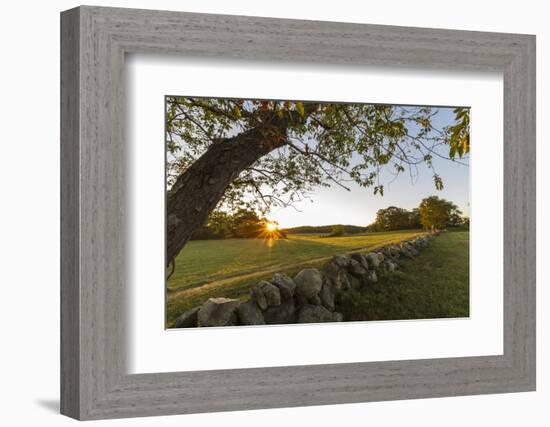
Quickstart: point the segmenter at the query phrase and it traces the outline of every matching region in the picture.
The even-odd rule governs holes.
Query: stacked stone
[[[345,292],[353,288],[360,288],[378,282],[380,272],[395,272],[398,268],[399,258],[413,258],[433,240],[434,234],[420,236],[398,244],[388,245],[366,254],[358,252],[347,255],[336,255],[320,270],[313,268],[302,269],[293,279],[284,273],[277,273],[269,280],[261,280],[250,292],[250,297],[247,301],[225,298],[211,298],[201,306],[188,310],[176,319],[173,328],[278,324],[336,322],[343,321],[343,315],[336,311],[335,297],[338,292]]]

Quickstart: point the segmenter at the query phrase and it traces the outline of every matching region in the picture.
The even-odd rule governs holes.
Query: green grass
[[[168,283],[168,290],[176,290],[193,288],[206,283],[231,277],[261,271],[267,268],[279,267],[284,268],[291,264],[295,264],[317,258],[364,248],[375,248],[390,243],[410,238],[422,232],[416,230],[410,231],[406,231],[364,234],[340,237],[324,238],[316,234],[303,234],[289,235],[287,239],[272,240],[256,239],[235,239],[190,241],[176,259],[176,268]]]
[[[338,309],[343,312],[346,321],[416,319],[464,317],[469,316],[469,233],[465,231],[442,233],[442,234],[431,242],[430,246],[422,250],[417,257],[400,263],[400,271],[382,276],[380,282],[360,291],[351,291],[341,296]]]
[[[187,309],[201,304],[211,297],[226,297],[242,299],[248,297],[249,289],[262,279],[271,277],[274,272],[284,272],[293,275],[303,268],[323,265],[331,255],[360,250],[371,250],[381,246],[411,238],[423,233],[417,229],[401,231],[360,234],[329,238],[313,234],[305,234],[289,235],[287,239],[276,240],[248,239],[208,240],[189,242],[176,259],[176,269],[168,282],[167,321],[169,326],[177,316]]]

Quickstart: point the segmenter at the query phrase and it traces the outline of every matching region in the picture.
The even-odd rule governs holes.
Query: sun
[[[268,222],[265,227],[268,232],[273,232],[277,230],[277,227],[275,223]]]

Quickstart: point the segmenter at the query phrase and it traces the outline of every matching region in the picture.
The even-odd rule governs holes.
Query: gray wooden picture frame
[[[61,413],[80,420],[300,406],[535,390],[535,36],[506,34],[217,15],[83,6],[61,13]],[[503,355],[416,360],[127,375],[126,368],[125,284],[127,275],[125,210],[126,150],[124,135],[124,67],[125,53],[171,53],[185,56],[267,60],[325,64],[410,66],[454,70],[490,70],[504,73],[504,318]]]

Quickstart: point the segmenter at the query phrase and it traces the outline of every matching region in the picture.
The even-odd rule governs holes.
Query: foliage
[[[218,207],[230,213],[241,208],[254,209],[264,214],[274,207],[286,207],[309,196],[313,187],[337,185],[348,190],[347,182],[353,181],[363,187],[371,187],[375,194],[384,195],[384,183],[380,181],[382,169],[396,175],[408,170],[412,177],[417,171],[418,165],[425,164],[433,170],[433,156],[452,159],[465,157],[469,148],[469,109],[456,109],[456,125],[443,129],[436,129],[432,122],[438,108],[363,104],[343,104],[288,101],[223,99],[212,99],[169,96],[166,100],[166,140],[168,155],[167,183],[169,190],[188,168],[214,144],[230,144],[238,136],[257,129],[262,136],[261,144],[266,144],[272,150],[237,175],[219,201]],[[434,170],[433,177],[436,188],[442,189],[442,180]],[[446,156],[445,147],[451,147],[451,151]]]
[[[462,222],[461,212],[455,204],[451,202],[436,196],[431,196],[422,200],[419,207],[421,225],[425,228],[434,230],[446,228],[448,226],[459,226]]]
[[[448,227],[455,227],[464,226],[469,227],[469,219],[462,216],[462,213],[454,203],[440,198],[436,196],[431,196],[422,200],[418,208],[408,210],[393,206],[383,209],[378,210],[375,221],[368,227],[369,231],[383,231],[400,230],[421,228],[428,229],[442,229]]]
[[[470,134],[469,130],[470,122],[470,109],[465,107],[459,107],[454,109],[456,124],[448,127],[445,130],[448,136],[447,142],[450,148],[449,151],[449,157],[453,158],[457,155],[461,158],[470,152]]]
[[[411,211],[402,208],[391,206],[387,208],[378,210],[376,215],[376,219],[372,226],[372,229],[378,231],[384,231],[419,228],[421,227],[419,213],[418,209],[414,209]]]
[[[260,216],[253,210],[245,208],[241,208],[232,214],[219,210],[212,212],[208,219],[207,223],[193,233],[191,240],[225,239],[226,238],[254,238],[261,237],[265,230],[268,220]]]
[[[260,218],[255,211],[248,209],[244,209],[240,208],[232,217],[233,221],[233,237],[246,238],[259,237],[265,229],[265,225],[267,221],[265,218]]]
[[[192,240],[221,239],[228,238],[233,234],[234,222],[233,218],[230,214],[218,210],[211,213],[206,224],[194,231],[191,237]]]

